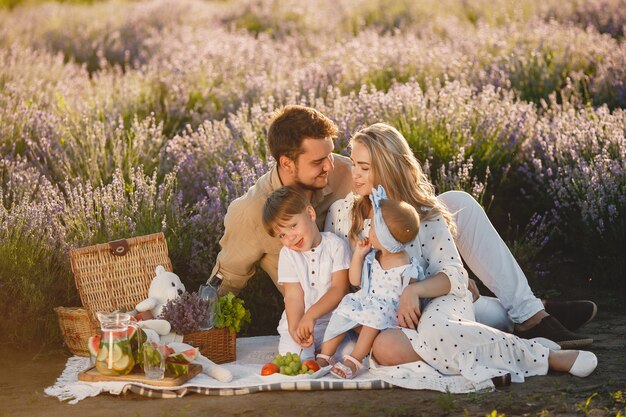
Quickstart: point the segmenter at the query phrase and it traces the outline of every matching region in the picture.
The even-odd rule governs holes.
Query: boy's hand
[[[311,335],[308,340],[302,342],[301,341],[300,346],[304,349],[309,347],[314,344],[313,343],[314,340],[312,335]]]
[[[291,329],[290,327],[289,332],[289,333],[292,338],[296,343],[301,344],[302,342],[302,341],[298,335],[297,333],[297,329],[295,328]]]
[[[296,329],[296,333],[298,337],[297,341],[303,346],[308,343],[308,347],[312,343],[313,329],[315,325],[315,320],[305,313],[300,320]]]
[[[372,247],[370,240],[367,238],[357,241],[354,251],[354,255],[356,256],[365,257]]]

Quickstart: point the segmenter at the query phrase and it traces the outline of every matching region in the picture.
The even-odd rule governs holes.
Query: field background
[[[43,346],[61,344],[53,307],[79,305],[67,253],[72,248],[161,231],[166,235],[174,269],[191,291],[207,279],[218,250],[226,207],[271,166],[265,141],[268,117],[277,107],[296,103],[316,107],[341,127],[335,151],[345,153],[347,140],[358,129],[379,120],[394,125],[404,134],[440,192],[460,188],[473,194],[485,208],[540,295],[549,297],[609,290],[608,298],[619,305],[626,289],[626,134],[626,47],[624,39],[626,0],[526,0],[522,2],[499,0],[330,0],[132,1],[44,3],[0,0],[0,288],[3,343]],[[283,300],[261,272],[242,293],[254,319],[243,335],[274,333]]]

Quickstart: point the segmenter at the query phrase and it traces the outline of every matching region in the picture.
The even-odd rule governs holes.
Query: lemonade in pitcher
[[[101,326],[102,333],[100,341],[98,353],[96,359],[95,366],[99,373],[103,375],[112,376],[125,375],[131,372],[135,364],[131,347],[128,337],[128,328],[130,324],[130,315],[126,313],[113,313],[109,314],[97,313]]]

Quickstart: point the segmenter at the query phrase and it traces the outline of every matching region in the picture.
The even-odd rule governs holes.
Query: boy
[[[282,356],[288,352],[301,352],[302,360],[314,358],[321,345],[324,333],[332,312],[349,290],[348,270],[350,265],[350,249],[345,241],[330,232],[320,232],[316,222],[316,212],[300,189],[293,186],[286,186],[278,189],[270,194],[263,207],[262,218],[263,225],[270,236],[279,238],[283,246],[279,254],[278,269],[278,283],[284,286],[285,309],[277,329],[280,335],[279,352]]]

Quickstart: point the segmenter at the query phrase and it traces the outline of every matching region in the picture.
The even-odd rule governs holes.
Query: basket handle
[[[123,239],[115,241],[109,242],[109,247],[112,255],[117,256],[125,256],[129,249],[129,245],[127,240]]]

